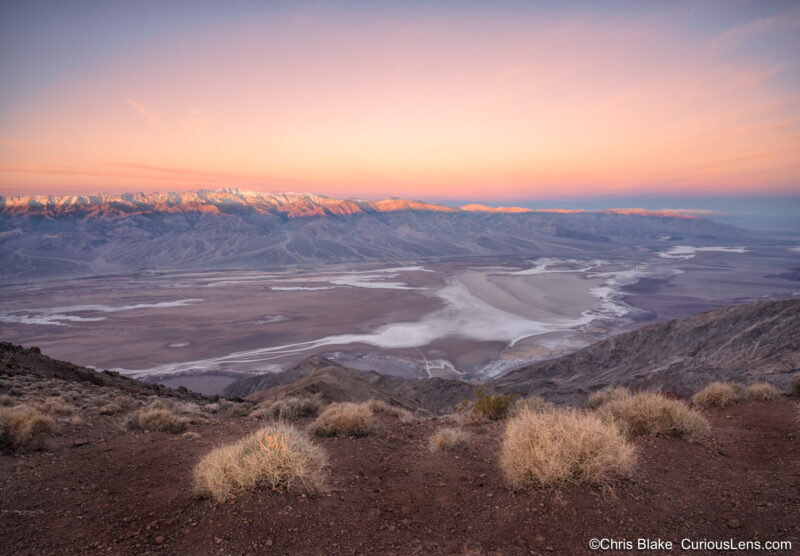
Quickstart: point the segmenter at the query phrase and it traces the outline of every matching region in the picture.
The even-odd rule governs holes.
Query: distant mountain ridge
[[[129,214],[232,213],[251,211],[262,214],[282,215],[291,218],[322,216],[338,216],[365,213],[376,213],[406,210],[419,210],[441,212],[454,212],[458,210],[442,205],[398,198],[390,198],[374,201],[359,199],[338,199],[310,193],[264,193],[227,188],[219,190],[202,190],[185,192],[105,194],[64,196],[48,196],[34,195],[28,196],[0,197],[0,212],[18,215],[66,216],[73,215]]]
[[[235,189],[212,191],[116,195],[0,197],[0,278],[24,280],[124,273],[143,269],[180,270],[270,269],[336,263],[506,256],[612,256],[629,254],[631,246],[651,245],[660,250],[671,237],[698,245],[718,245],[750,236],[744,231],[703,219],[691,214],[620,209],[598,212],[539,210],[468,205],[461,209],[395,197],[379,200],[335,199],[314,194],[241,192]]]
[[[226,188],[218,190],[202,190],[183,192],[136,193],[50,196],[50,195],[0,196],[0,213],[24,216],[40,215],[54,217],[75,215],[185,213],[233,213],[248,210],[263,214],[284,215],[289,218],[297,218],[319,216],[335,216],[402,211],[408,210],[455,213],[460,212],[477,212],[514,214],[535,212],[576,213],[590,212],[676,218],[699,219],[695,210],[649,210],[633,208],[608,209],[595,211],[548,209],[535,209],[516,207],[492,207],[481,204],[469,204],[454,208],[439,204],[394,197],[374,201],[362,199],[339,199],[311,193],[266,193]]]

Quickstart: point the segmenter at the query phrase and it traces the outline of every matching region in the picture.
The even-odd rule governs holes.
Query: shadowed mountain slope
[[[590,393],[607,386],[624,385],[635,389],[664,390],[687,396],[713,380],[768,381],[782,387],[786,385],[792,372],[800,366],[800,298],[780,301],[767,301],[735,306],[703,313],[688,318],[655,324],[609,338],[566,356],[526,366],[485,384],[492,389],[526,395],[536,394],[557,402],[582,403]],[[416,400],[427,409],[446,410],[463,399],[472,397],[476,384],[439,378],[413,380],[366,371],[338,368],[337,376],[357,377],[405,398]],[[332,364],[324,358],[314,357],[285,372],[242,379],[230,385],[223,395],[241,397],[303,379],[318,369]]]
[[[686,396],[713,380],[738,380],[746,382],[765,380],[780,386],[785,386],[792,371],[800,366],[800,298],[780,301],[766,301],[729,307],[652,325],[630,332],[614,336],[561,358],[530,365],[507,374],[495,382],[496,386],[523,394],[534,393],[556,400],[582,400],[588,393],[610,385],[630,386],[637,389],[666,390]]]
[[[257,402],[269,399],[278,399],[295,396],[300,397],[311,397],[316,396],[327,402],[349,402],[358,403],[373,399],[381,401],[413,411],[419,408],[420,404],[391,392],[366,379],[366,377],[373,378],[380,378],[377,373],[370,371],[357,374],[349,369],[331,366],[315,371],[309,375],[289,384],[255,392],[245,398]]]
[[[155,395],[179,398],[185,400],[213,399],[217,396],[208,397],[189,391],[184,388],[174,389],[133,379],[112,371],[98,371],[66,362],[54,359],[42,354],[38,347],[27,348],[7,342],[0,342],[0,375],[17,376],[18,375],[36,379],[58,379],[68,382],[83,382],[98,386],[117,389],[128,394]]]

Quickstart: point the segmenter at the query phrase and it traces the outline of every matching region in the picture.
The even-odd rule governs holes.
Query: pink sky
[[[90,61],[43,77],[10,100],[0,101],[0,194],[175,190],[230,186],[268,191],[301,190],[337,196],[381,197],[392,194],[418,198],[495,200],[606,194],[791,194],[800,192],[800,80],[797,63],[788,51],[800,33],[800,12],[797,8],[776,16],[760,14],[723,26],[688,26],[693,6],[634,15],[548,11],[544,14],[410,12],[370,13],[359,18],[308,9],[228,19],[187,28],[176,28],[92,57]],[[34,63],[21,53],[17,64]]]

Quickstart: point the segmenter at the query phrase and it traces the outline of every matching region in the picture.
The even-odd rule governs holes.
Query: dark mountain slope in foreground
[[[189,391],[184,388],[172,389],[162,385],[152,384],[129,378],[112,371],[98,371],[51,358],[41,353],[38,347],[27,348],[0,340],[0,374],[12,377],[23,377],[27,380],[55,380],[67,384],[73,383],[91,385],[116,390],[129,395],[148,396],[156,395],[184,400],[213,400],[216,396],[209,397]]]
[[[362,376],[357,375],[346,368],[331,366],[321,369],[304,378],[283,386],[277,386],[265,391],[257,391],[247,397],[250,401],[258,402],[268,399],[279,399],[289,397],[318,397],[327,402],[349,402],[358,403],[374,399],[412,411],[419,409],[419,404],[395,394],[374,384]],[[370,374],[379,377],[377,373],[367,371],[368,379]]]
[[[550,399],[583,401],[582,396],[609,385],[623,385],[639,389],[664,390],[687,396],[713,380],[738,380],[746,383],[763,380],[785,387],[793,370],[800,368],[800,298],[780,301],[766,301],[734,306],[702,313],[683,319],[667,321],[615,336],[558,359],[538,363],[513,371],[495,382],[496,386],[523,394],[536,393]]]
[[[634,389],[663,390],[687,396],[713,380],[768,381],[784,388],[792,371],[800,367],[800,298],[780,301],[768,301],[739,305],[698,314],[688,318],[663,322],[609,338],[561,358],[538,363],[516,370],[496,380],[486,381],[487,386],[524,395],[537,394],[553,401],[583,403],[589,393],[610,385],[625,385]],[[423,407],[434,410],[446,410],[473,393],[475,384],[441,378],[412,380],[364,371],[348,370],[352,374],[404,397],[419,401]],[[228,386],[223,395],[243,397],[302,379],[319,369],[334,364],[324,358],[314,357],[285,372],[242,379]]]

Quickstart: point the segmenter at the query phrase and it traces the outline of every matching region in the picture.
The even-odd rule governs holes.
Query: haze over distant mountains
[[[126,194],[79,196],[29,196],[0,198],[0,275],[5,279],[49,278],[114,273],[145,269],[261,269],[297,265],[309,266],[332,263],[462,257],[619,254],[629,251],[631,245],[662,244],[667,241],[689,241],[697,245],[734,242],[750,235],[745,231],[707,220],[692,212],[619,209],[596,211],[535,210],[512,207],[490,207],[472,204],[457,208],[394,197],[376,201],[332,198],[304,193],[266,194],[226,189],[180,193]]]

